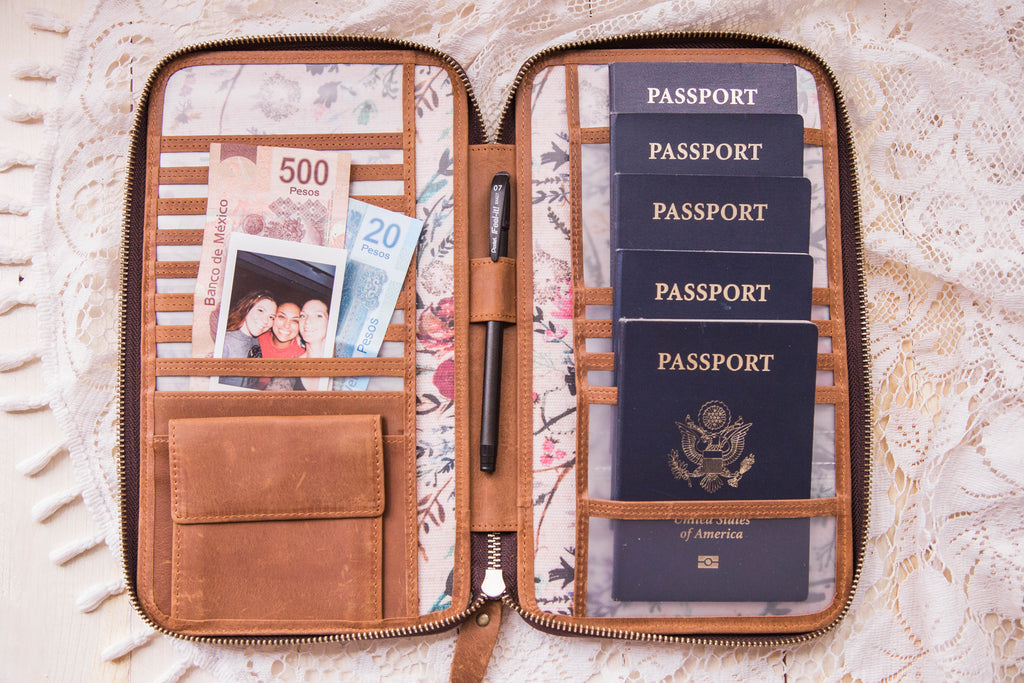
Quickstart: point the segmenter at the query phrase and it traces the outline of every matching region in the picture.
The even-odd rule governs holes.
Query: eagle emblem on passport
[[[745,440],[752,423],[743,421],[742,416],[733,421],[731,410],[723,401],[712,400],[703,404],[698,412],[696,422],[688,414],[683,422],[675,422],[681,436],[681,450],[684,457],[696,467],[692,470],[680,457],[679,451],[674,449],[668,454],[669,466],[675,478],[685,480],[689,487],[695,479],[705,491],[713,495],[726,483],[732,487],[737,487],[743,474],[753,466],[755,458],[753,452],[744,457]],[[742,458],[735,470],[730,468]]]

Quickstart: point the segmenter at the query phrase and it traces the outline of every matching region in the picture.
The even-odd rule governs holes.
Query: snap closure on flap
[[[384,514],[383,448],[380,415],[334,415],[330,416],[274,416],[176,419],[169,422],[172,512],[173,521],[180,524],[233,521],[375,517]]]

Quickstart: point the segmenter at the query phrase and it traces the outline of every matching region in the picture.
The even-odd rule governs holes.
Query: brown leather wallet
[[[869,505],[870,412],[861,236],[851,125],[834,75],[815,54],[783,41],[742,35],[668,33],[601,40],[548,50],[524,64],[496,129],[487,132],[464,71],[443,53],[398,41],[336,37],[275,37],[201,45],[167,57],[148,81],[134,129],[125,217],[120,465],[124,559],[129,590],[146,623],[172,635],[231,642],[410,636],[453,628],[497,600],[547,632],[581,635],[778,644],[810,638],[834,628],[851,603],[863,557]],[[791,64],[798,70],[804,121],[805,174],[812,180],[813,319],[819,332],[815,402],[815,485],[809,498],[717,501],[623,501],[611,499],[607,463],[616,406],[607,252],[609,163],[608,64],[621,61]],[[189,349],[194,282],[206,211],[207,151],[213,141],[347,151],[352,153],[351,197],[424,220],[425,229],[385,338],[386,353],[374,358],[280,359],[192,358]],[[623,602],[610,597],[614,528],[620,519],[659,524],[810,519],[810,589],[804,601]],[[479,445],[486,322],[503,322],[498,459],[495,473],[479,471]],[[193,377],[370,377],[367,391],[196,391]],[[500,170],[511,174],[513,195],[508,255],[493,262],[488,249],[489,180]]]

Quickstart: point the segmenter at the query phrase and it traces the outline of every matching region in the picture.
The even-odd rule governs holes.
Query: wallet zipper
[[[835,93],[839,150],[850,150],[846,163],[849,170],[851,198],[848,214],[855,229],[853,256],[856,268],[858,315],[860,326],[862,389],[861,401],[865,428],[863,473],[860,499],[863,506],[860,528],[855,530],[855,537],[859,536],[851,588],[840,613],[829,625],[814,631],[787,636],[734,638],[652,634],[644,632],[561,623],[557,618],[528,612],[514,599],[506,593],[501,596],[502,601],[526,621],[545,630],[584,636],[733,647],[756,646],[776,647],[803,643],[817,638],[833,630],[850,611],[863,568],[867,545],[867,532],[870,523],[871,461],[871,428],[873,412],[869,387],[870,369],[867,351],[869,344],[866,287],[863,276],[865,264],[858,175],[853,155],[852,121],[835,72],[817,53],[797,43],[785,39],[739,32],[691,31],[654,31],[619,35],[566,43],[549,47],[531,56],[518,71],[499,117],[497,128],[487,141],[492,143],[513,142],[514,131],[507,131],[513,117],[516,96],[526,76],[538,62],[559,53],[579,49],[627,47],[642,41],[685,42],[689,45],[671,45],[671,47],[702,47],[701,42],[717,42],[769,48],[786,49],[803,55],[818,63]]]
[[[129,153],[126,166],[125,202],[122,215],[120,329],[118,345],[119,372],[116,385],[123,419],[125,370],[128,364],[127,333],[128,325],[127,310],[131,235],[132,201],[149,96],[158,72],[169,62],[194,52],[238,48],[302,48],[312,43],[341,47],[356,45],[378,46],[424,52],[439,59],[461,81],[471,108],[470,144],[478,138],[489,144],[499,143],[512,114],[515,97],[527,73],[537,62],[556,53],[573,49],[607,47],[636,40],[729,40],[792,50],[810,57],[822,67],[836,94],[839,135],[846,148],[853,149],[850,116],[834,72],[815,52],[788,40],[735,32],[647,32],[567,43],[542,50],[528,59],[517,73],[493,133],[484,130],[482,112],[466,72],[450,55],[429,46],[405,40],[366,35],[295,34],[279,36],[260,36],[203,42],[174,51],[163,58],[152,70],[142,90],[130,134]],[[478,611],[488,599],[498,599],[527,622],[549,631],[578,635],[647,641],[734,646],[773,646],[790,645],[812,640],[832,630],[849,612],[862,570],[867,544],[866,533],[870,518],[871,463],[870,438],[866,438],[862,497],[864,510],[859,547],[850,593],[839,616],[830,625],[816,631],[791,636],[767,638],[730,638],[679,636],[560,623],[557,618],[529,613],[508,592],[502,573],[500,532],[487,533],[488,557],[483,584],[467,608],[433,624],[353,633],[284,638],[206,637],[175,633],[155,623],[141,607],[126,556],[122,550],[122,572],[131,604],[147,626],[160,633],[186,641],[225,645],[286,645],[365,640],[433,634],[457,626]],[[864,260],[860,220],[860,199],[856,165],[849,159],[853,222],[857,229],[855,255],[858,273],[864,273]],[[124,420],[119,418],[115,432],[120,456],[116,462],[120,502],[135,498],[127,488],[124,458]],[[862,349],[868,348],[865,284],[862,277],[857,280]],[[862,354],[864,422],[870,430],[872,406],[866,378],[870,377],[867,356]],[[122,549],[133,544],[123,510],[119,520]]]

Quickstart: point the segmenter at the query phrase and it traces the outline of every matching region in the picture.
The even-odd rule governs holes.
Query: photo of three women
[[[222,358],[318,358],[332,355],[325,352],[328,329],[329,313],[327,304],[319,299],[309,299],[300,306],[290,301],[277,302],[273,294],[266,290],[257,290],[248,293],[236,301],[229,311],[223,343]],[[225,378],[220,380],[244,380],[240,386],[253,389],[270,390],[315,390],[320,378],[294,378],[286,377],[264,378]]]

